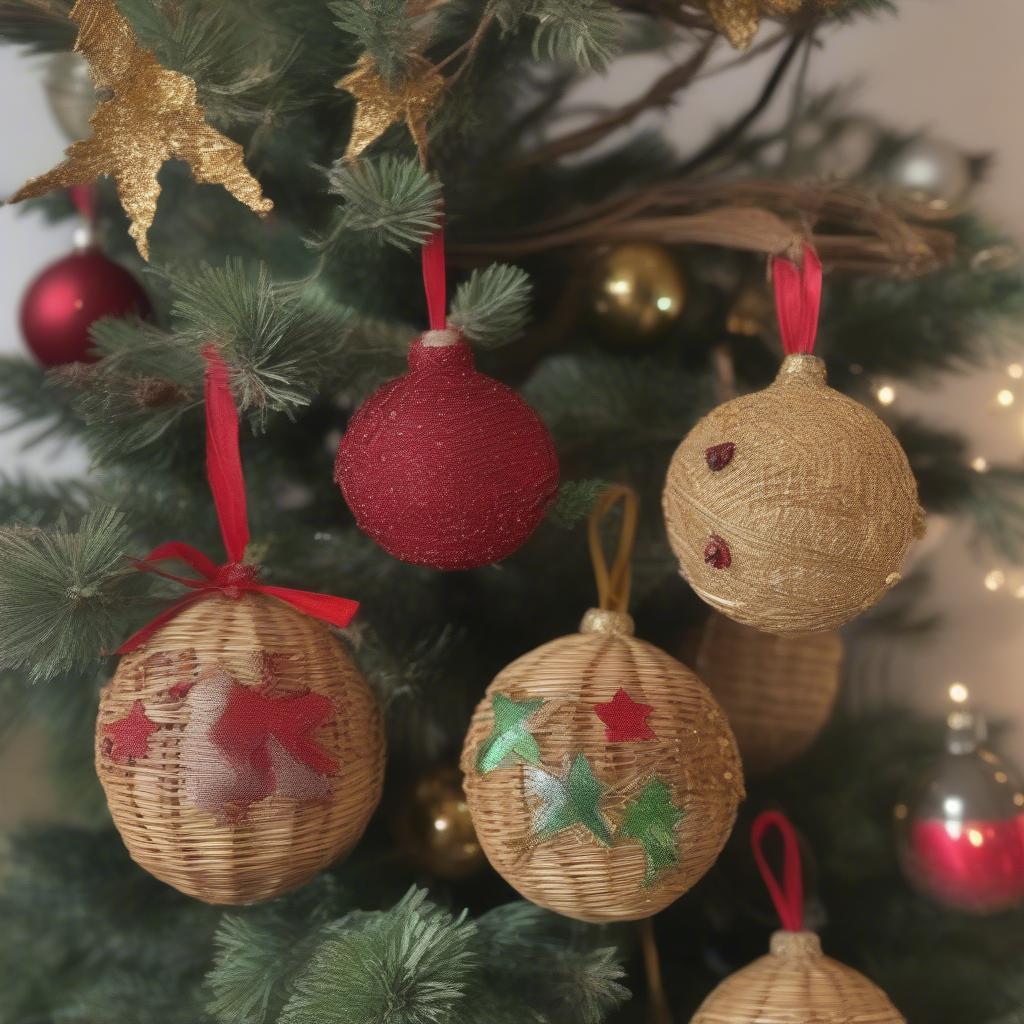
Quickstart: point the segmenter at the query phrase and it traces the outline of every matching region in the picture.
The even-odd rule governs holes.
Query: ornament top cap
[[[783,384],[798,381],[803,384],[818,384],[825,385],[827,381],[826,365],[822,359],[810,354],[792,354],[787,355],[780,367],[775,380],[775,384]]]
[[[820,939],[816,933],[808,931],[798,931],[778,930],[772,934],[770,942],[770,951],[772,955],[787,958],[813,959],[823,956]]]
[[[634,621],[628,613],[596,608],[591,608],[585,613],[580,626],[580,632],[584,634],[611,634],[629,636],[633,636],[635,632]]]
[[[459,332],[452,328],[437,331],[428,331],[413,342],[408,353],[408,362],[411,370],[434,369],[474,368],[475,362],[472,348],[466,343]]]

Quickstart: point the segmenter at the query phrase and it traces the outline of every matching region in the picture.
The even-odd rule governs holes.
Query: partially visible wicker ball
[[[681,443],[671,462],[662,499],[669,538],[683,574],[703,601],[737,621],[774,634],[834,630],[876,602],[897,581],[910,543],[922,526],[915,481],[905,455],[891,431],[872,411],[826,385],[824,364],[812,355],[788,355],[774,383],[764,390],[729,401],[705,416]]]
[[[299,886],[354,847],[380,799],[385,757],[384,728],[373,696],[342,644],[322,624],[269,597],[250,593],[234,600],[218,596],[199,601],[170,620],[142,648],[123,657],[113,679],[102,693],[97,727],[96,765],[115,823],[134,861],[158,878],[193,897],[215,904],[247,904],[266,900]],[[231,677],[244,687],[283,696],[309,693],[325,695],[332,707],[329,717],[310,736],[324,755],[336,761],[337,771],[325,780],[322,799],[298,800],[275,793],[242,809],[234,821],[197,807],[186,785],[187,726],[196,706],[191,687],[204,686],[211,673]],[[110,726],[137,711],[137,703],[155,728],[144,742],[145,754],[127,760],[111,757]]]
[[[728,723],[704,684],[687,668],[661,650],[632,636],[632,619],[623,613],[593,610],[584,618],[580,633],[559,638],[517,659],[496,676],[475,713],[465,741],[462,759],[466,793],[480,843],[493,867],[519,892],[534,903],[573,918],[593,922],[642,919],[661,910],[693,886],[714,862],[733,828],[738,803],[744,796],[741,763]],[[532,807],[524,785],[524,764],[502,767],[485,774],[476,769],[477,754],[493,728],[492,696],[497,692],[517,701],[542,698],[546,701],[532,730],[544,768],[556,772],[566,755],[586,754],[597,779],[610,788],[603,807],[612,823],[621,818],[628,794],[652,776],[664,780],[683,815],[674,830],[678,861],[645,886],[645,851],[634,842],[602,847],[583,829],[573,827],[541,842],[532,842]],[[608,742],[605,723],[595,714],[593,704],[611,702],[621,687],[634,701],[652,706],[647,722],[656,739],[645,742]]]
[[[734,732],[747,775],[772,771],[796,759],[813,743],[830,716],[838,694],[843,654],[842,640],[837,632],[782,636],[765,633],[737,623],[714,612],[705,625],[694,667],[720,704]]]
[[[824,955],[815,933],[778,931],[772,936],[770,954],[762,957],[727,978],[711,992],[692,1019],[691,1024],[853,1024],[905,1024],[904,1019],[883,991],[858,972]]]

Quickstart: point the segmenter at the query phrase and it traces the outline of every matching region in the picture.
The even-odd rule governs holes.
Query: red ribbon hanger
[[[424,286],[428,308],[429,328],[433,331],[446,329],[447,323],[446,308],[447,304],[444,235],[444,228],[439,228],[429,239],[422,249],[422,266]]]
[[[802,264],[800,268],[783,256],[774,256],[771,263],[777,315],[783,347],[787,355],[813,353],[817,330],[822,288],[822,267],[816,252],[809,244],[804,244]]]
[[[776,811],[764,811],[756,818],[751,828],[751,839],[754,856],[763,879],[769,891],[783,927],[787,931],[799,932],[803,930],[803,880],[798,840],[793,826],[784,815]],[[768,861],[764,849],[764,834],[774,826],[782,835],[784,846],[783,878],[781,886]]]
[[[205,388],[207,473],[227,556],[227,562],[219,566],[195,547],[181,542],[171,542],[158,546],[144,559],[136,563],[137,568],[177,582],[191,591],[173,604],[125,642],[116,653],[123,654],[136,650],[161,627],[195,602],[216,594],[236,599],[245,593],[259,593],[284,601],[304,614],[339,627],[348,626],[360,605],[351,599],[259,583],[259,567],[243,561],[250,536],[244,479],[239,448],[239,419],[231,393],[229,370],[215,347],[210,344],[201,352],[206,362]],[[197,577],[175,575],[159,567],[159,562],[176,561],[193,570]]]

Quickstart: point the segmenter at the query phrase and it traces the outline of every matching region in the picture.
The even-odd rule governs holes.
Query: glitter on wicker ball
[[[843,654],[842,640],[837,632],[791,636],[772,635],[735,622],[714,612],[705,624],[694,667],[725,711],[735,736],[747,775],[772,771],[796,759],[815,741],[830,716],[838,694]]]
[[[802,883],[798,849],[792,827],[778,812],[764,812],[753,824],[754,847],[758,862],[783,921],[784,929],[773,933],[769,953],[726,978],[706,997],[689,1024],[858,1024],[906,1024],[902,1016],[882,990],[857,971],[823,954],[818,936],[802,928]],[[785,838],[787,852],[784,890],[768,868],[760,844],[764,833],[771,824],[780,828]]]
[[[915,481],[906,457],[891,431],[873,412],[825,384],[825,365],[811,354],[816,326],[821,270],[813,251],[807,248],[802,272],[784,259],[774,260],[777,306],[787,356],[772,386],[725,403],[703,418],[678,447],[669,467],[663,498],[667,533],[684,577],[703,600],[732,619],[766,632],[788,633],[832,631],[868,608],[897,582],[909,545],[923,528]]]
[[[343,646],[322,623],[347,626],[359,605],[348,599],[261,583],[258,566],[243,562],[250,538],[239,442],[239,422],[230,387],[230,372],[213,345],[204,349],[207,473],[228,560],[221,566],[191,545],[175,541],[155,548],[137,567],[178,583],[187,593],[121,645],[122,659],[111,683],[102,692],[95,742],[95,763],[116,825],[133,859],[155,876],[191,896],[216,904],[246,904],[272,898],[300,885],[351,849],[365,828],[381,794],[385,749],[382,721],[371,692]],[[191,575],[179,575],[164,568],[169,561],[182,564]]]
[[[587,611],[579,633],[559,638],[517,659],[496,676],[470,722],[462,757],[466,793],[479,840],[492,866],[528,900],[567,916],[590,922],[636,920],[659,912],[694,885],[715,861],[731,830],[743,791],[742,768],[728,723],[709,692],[690,670],[656,647],[635,637],[627,607],[630,536],[622,546],[614,569],[606,570],[596,521],[626,490],[615,488],[598,505],[590,527],[603,608]],[[627,497],[626,535],[635,529],[635,497]]]
[[[536,413],[511,388],[475,370],[472,348],[446,324],[443,243],[439,232],[423,250],[424,275],[432,329],[411,344],[408,373],[379,388],[354,414],[338,448],[334,476],[360,528],[389,553],[403,561],[442,570],[468,569],[504,560],[525,543],[540,522],[557,491],[559,476],[558,460],[550,434]]]
[[[381,796],[385,751],[383,727],[373,695],[342,644],[323,625],[273,597],[247,593],[237,599],[211,596],[183,610],[139,648],[123,657],[112,682],[103,690],[97,727],[96,766],[115,823],[133,859],[152,874],[186,894],[213,904],[248,904],[272,898],[301,885],[351,850],[362,834]]]

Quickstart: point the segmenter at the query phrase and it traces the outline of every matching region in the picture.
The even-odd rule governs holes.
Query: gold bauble
[[[392,819],[393,830],[404,853],[414,865],[441,879],[458,880],[476,873],[487,862],[476,835],[462,783],[461,773],[455,767],[445,765],[431,770],[420,777],[403,797]]]
[[[905,144],[896,152],[885,172],[887,183],[903,197],[937,212],[956,212],[965,201],[973,185],[973,178],[969,158],[957,147],[943,140],[924,137]]]
[[[728,311],[726,318],[726,331],[731,334],[752,337],[764,336],[770,332],[774,323],[775,313],[774,300],[766,282],[762,281],[749,281],[741,287]]]
[[[587,297],[591,321],[606,341],[626,347],[637,344],[647,344],[664,334],[681,316],[687,297],[686,281],[671,252],[662,246],[650,243],[626,243],[613,246],[599,256],[591,269]]]
[[[679,446],[671,462],[662,499],[668,536],[684,576],[703,601],[737,621],[772,634],[832,631],[872,605],[898,581],[907,550],[923,524],[916,484],[906,457],[891,431],[872,411],[826,385],[824,363],[812,355],[788,355],[772,385],[719,406],[701,420]]]
[[[781,636],[761,632],[713,612],[706,623],[694,667],[728,716],[747,775],[772,771],[796,759],[814,742],[831,714],[838,693],[843,652],[842,640],[837,632]]]
[[[523,896],[541,906],[576,919],[593,922],[636,920],[658,913],[694,885],[715,861],[732,829],[744,786],[739,756],[725,716],[701,681],[686,667],[661,650],[633,636],[632,619],[622,612],[594,609],[586,614],[579,633],[557,639],[517,659],[496,676],[472,718],[462,756],[466,792],[479,839],[492,866]],[[513,727],[499,734],[498,711],[511,712]],[[488,764],[489,757],[507,750],[508,756]],[[553,807],[563,818],[554,822]]]
[[[857,971],[823,954],[818,936],[810,932],[777,931],[771,938],[771,952],[728,977],[711,992],[691,1020],[690,1024],[822,1024],[905,1024],[904,1019],[882,990]]]
[[[343,645],[325,626],[277,600],[257,593],[237,598],[209,596],[182,610],[137,650],[124,656],[111,683],[102,691],[96,734],[95,763],[115,824],[133,859],[153,875],[188,895],[214,904],[248,904],[270,899],[299,886],[348,852],[362,835],[381,795],[385,754],[384,728],[374,697]]]

